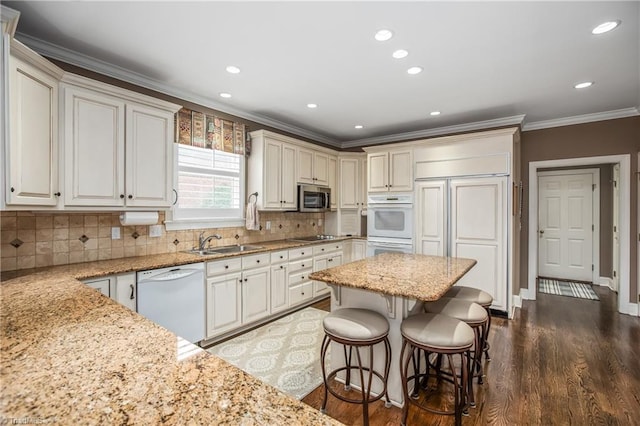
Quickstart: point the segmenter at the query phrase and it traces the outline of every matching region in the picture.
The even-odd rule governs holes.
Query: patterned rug
[[[320,366],[320,348],[324,335],[322,321],[328,312],[312,308],[305,308],[275,321],[206,350],[211,353],[220,357],[251,375],[299,400],[311,392],[323,382]]]
[[[545,278],[538,278],[538,288],[539,292],[543,293],[566,296],[594,300],[599,300],[598,296],[592,288],[590,284]]]

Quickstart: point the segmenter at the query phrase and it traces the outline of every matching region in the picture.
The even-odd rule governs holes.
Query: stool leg
[[[403,391],[404,405],[403,403],[401,425],[406,426],[407,416],[408,418],[409,400],[409,396],[407,379],[409,363],[411,359],[409,355],[406,360],[404,360],[406,347],[410,345],[404,338],[400,355],[400,364],[401,380]],[[413,352],[412,348],[409,349]]]
[[[486,331],[484,334],[483,350],[486,356],[487,361],[490,362],[491,358],[489,352],[489,348],[488,337],[491,326],[492,320],[491,312],[489,307],[484,308],[486,309],[488,316],[488,322],[486,327]]]
[[[420,360],[420,349],[416,348],[412,351],[411,357],[413,361],[414,373],[414,387],[411,396],[413,399],[417,399],[419,395],[419,385]]]
[[[325,361],[326,353],[330,344],[330,339],[326,334],[322,342],[321,351],[321,366],[323,377],[324,389],[324,393],[323,402],[320,410],[323,414],[326,413],[326,406],[328,398],[328,386],[326,374]]]
[[[363,369],[360,355],[360,351],[358,347],[356,347],[356,356],[360,378],[361,392],[362,396],[363,412],[363,426],[369,426],[368,407],[368,402],[369,398],[372,379],[373,365],[372,358],[371,361],[371,365],[369,369],[369,382],[366,388],[366,393],[365,390],[365,385]],[[372,355],[372,345],[370,349]]]
[[[344,354],[346,367],[347,367],[346,371],[345,384],[344,389],[347,391],[351,390],[350,382],[351,372],[351,365],[352,351],[353,347],[349,345],[349,354],[347,358],[347,350],[346,345],[343,345]]]
[[[383,387],[384,385],[385,403],[385,407],[389,409],[392,405],[388,393],[388,379],[390,370],[391,362],[391,349],[389,340],[385,337],[384,341],[385,349],[385,369],[384,380]]]
[[[458,382],[458,376],[455,370],[455,367],[451,353],[446,355],[452,372],[452,378],[454,389],[454,406],[455,426],[461,426],[462,417],[461,408],[461,395],[460,388]],[[462,362],[462,371],[464,376],[464,362]]]

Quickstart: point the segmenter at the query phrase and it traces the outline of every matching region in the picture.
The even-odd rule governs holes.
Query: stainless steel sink
[[[254,250],[262,249],[262,246],[250,245],[235,245],[231,246],[226,246],[213,248],[209,248],[204,250],[193,249],[184,252],[188,253],[202,256],[219,254],[236,253]]]

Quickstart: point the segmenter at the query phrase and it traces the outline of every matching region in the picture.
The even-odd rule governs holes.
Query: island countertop
[[[399,296],[424,301],[433,301],[438,299],[478,262],[474,259],[395,253],[383,253],[376,256],[328,269],[312,273],[309,277],[314,280],[325,282],[329,284],[355,288],[392,296]]]

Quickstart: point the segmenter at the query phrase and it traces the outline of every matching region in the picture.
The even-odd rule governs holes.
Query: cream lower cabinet
[[[167,103],[77,76],[65,76],[62,87],[64,103],[63,117],[65,188],[64,198],[66,206],[99,207],[152,207],[163,208],[170,207],[173,201],[173,160],[174,114],[180,106]]]
[[[83,282],[85,284],[99,291],[106,296],[135,312],[137,310],[136,305],[136,273],[128,273],[114,276],[109,276],[97,279],[90,279]]]
[[[289,269],[288,264],[288,250],[283,250],[283,251],[271,253],[271,274],[270,278],[271,282],[271,314],[277,313],[288,308],[289,304],[289,290],[288,273]]]
[[[62,73],[60,69],[13,39],[10,44],[10,54],[8,62],[8,95],[3,102],[9,99],[8,112],[9,138],[7,142],[6,182],[5,204],[9,206],[56,206],[60,192],[58,186],[58,86]]]
[[[341,265],[343,260],[343,242],[334,243],[318,245],[313,247],[313,252],[314,256],[313,263],[313,271],[315,272]],[[326,283],[319,281],[313,281],[313,295],[314,297],[329,293],[329,288]]]
[[[363,260],[366,256],[366,244],[367,244],[366,240],[352,240],[351,261]]]
[[[270,316],[271,296],[270,278],[271,270],[269,264],[270,254],[266,253],[253,255],[242,257],[242,317],[243,325]]]
[[[90,287],[98,291],[104,295],[110,297],[111,278],[101,278],[103,279],[91,280],[83,282]]]
[[[206,311],[207,326],[206,329],[207,338],[211,338],[242,326],[242,265],[241,258],[234,257],[217,261],[207,262]]]
[[[313,298],[313,282],[308,278],[313,270],[313,247],[303,247],[289,250],[289,307],[301,304]]]

